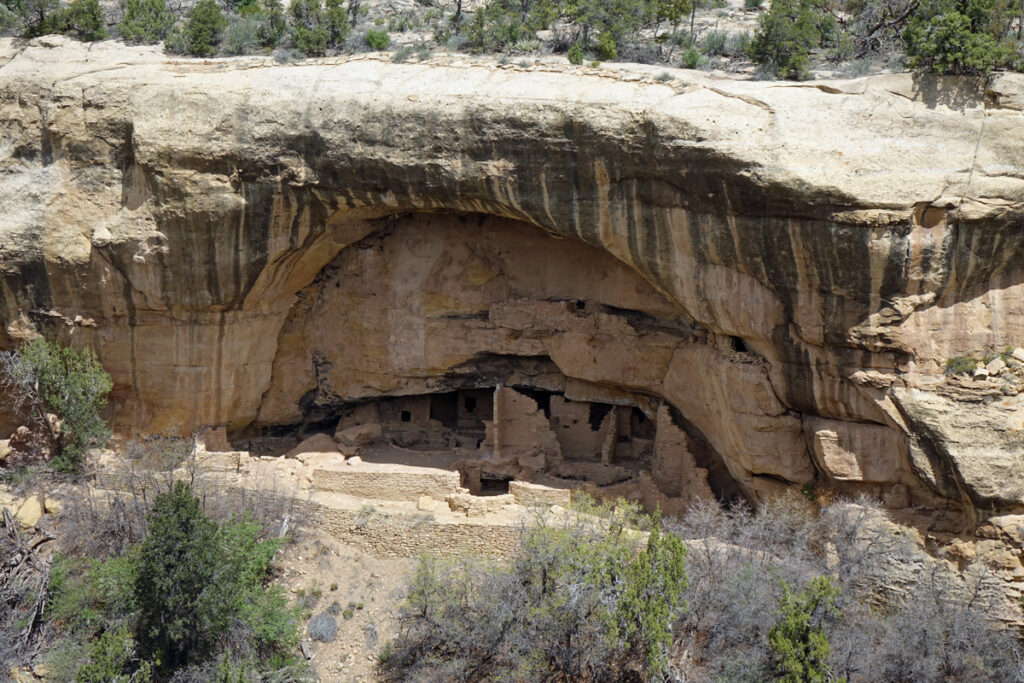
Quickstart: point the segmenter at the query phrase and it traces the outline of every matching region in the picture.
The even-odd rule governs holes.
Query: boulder
[[[990,361],[985,367],[986,370],[989,376],[998,376],[1007,366],[1006,362],[1001,358],[997,357]]]
[[[968,409],[956,401],[929,391],[899,388],[893,391],[893,397],[912,430],[927,437],[918,441],[918,455],[911,453],[915,469],[919,470],[929,463],[933,472],[945,481],[936,483],[937,492],[949,492],[952,481],[965,493],[972,504],[989,509],[1012,508],[1024,504],[1024,422],[1024,393],[997,402],[973,404]]]
[[[805,429],[810,440],[810,446],[820,467],[835,479],[840,480],[883,483],[897,480],[906,448],[906,437],[898,431],[885,426],[862,423],[855,423],[819,418],[806,418]]]
[[[380,424],[374,423],[350,426],[335,433],[334,438],[338,443],[345,445],[365,445],[371,443],[380,439],[382,435],[382,429]]]
[[[33,527],[38,523],[44,512],[44,507],[38,496],[32,495],[21,504],[15,513],[15,518],[25,527]]]
[[[284,455],[287,458],[297,458],[300,454],[309,453],[339,453],[338,447],[333,438],[329,435],[320,433],[312,436],[304,440],[294,448]]]

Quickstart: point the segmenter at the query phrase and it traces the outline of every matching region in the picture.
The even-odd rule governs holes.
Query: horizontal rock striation
[[[947,391],[942,365],[949,358],[1024,345],[1024,78],[1001,74],[986,81],[901,75],[798,84],[718,80],[689,70],[667,85],[641,70],[496,67],[451,57],[413,65],[362,57],[280,65],[258,58],[205,61],[172,60],[153,49],[48,38],[0,43],[0,347],[38,332],[95,348],[115,381],[116,420],[123,429],[161,431],[225,425],[235,435],[311,424],[367,399],[516,384],[583,400],[641,407],[653,418],[661,401],[754,500],[786,486],[823,486],[880,496],[890,507],[952,510],[954,527],[1024,510],[1021,467],[1024,400],[1012,380],[981,379],[993,391],[968,403]]]

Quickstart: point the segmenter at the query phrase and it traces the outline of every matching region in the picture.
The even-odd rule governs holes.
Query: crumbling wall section
[[[493,462],[500,465],[517,465],[526,477],[541,472],[562,459],[561,447],[543,411],[533,399],[509,387],[498,386],[494,394],[494,439]]]

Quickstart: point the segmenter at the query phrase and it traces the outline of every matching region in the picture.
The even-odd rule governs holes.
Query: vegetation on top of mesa
[[[393,48],[401,61],[427,58],[435,48],[510,55],[564,54],[572,64],[618,60],[696,68],[703,67],[750,73],[758,77],[809,78],[815,70],[854,75],[881,68],[907,68],[951,74],[985,74],[994,69],[1020,69],[1024,59],[1024,14],[1005,0],[772,0],[563,0],[485,0],[471,5],[463,0],[420,0],[412,10],[361,0],[199,0],[170,8],[165,0],[127,0],[116,6],[102,6],[95,0],[0,0],[0,31],[29,37],[60,32],[87,41],[116,37],[132,43],[164,43],[166,51],[195,56],[273,54],[280,60]]]

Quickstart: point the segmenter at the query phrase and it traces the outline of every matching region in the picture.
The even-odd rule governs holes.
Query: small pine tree
[[[141,44],[154,44],[165,38],[170,28],[174,23],[174,15],[167,9],[166,0],[127,0],[125,5],[124,16],[118,27],[122,38],[127,42]]]
[[[583,61],[583,51],[579,44],[574,44],[568,49],[567,58],[571,65],[581,65]]]
[[[272,558],[281,545],[280,539],[260,540],[260,525],[244,516],[219,527],[206,516],[186,483],[178,481],[170,492],[157,496],[149,520],[149,537],[139,546],[133,592],[139,608],[135,637],[144,658],[155,662],[163,675],[181,666],[204,663],[216,658],[218,646],[245,633],[245,650],[229,654],[253,657],[265,662],[288,663],[298,642],[296,611],[287,608],[287,600],[280,586],[264,587]]]
[[[258,29],[257,36],[261,46],[267,48],[274,48],[280,43],[284,36],[287,28],[283,7],[280,0],[262,0],[262,6],[265,17]]]
[[[8,24],[19,28],[23,36],[31,38],[53,32],[60,32],[60,25],[62,21],[62,13],[59,7],[59,0],[9,0],[2,3],[7,11],[3,13],[4,22]]]
[[[911,67],[942,73],[959,74],[972,74],[987,73],[997,66],[1003,65],[1010,59],[1012,51],[999,41],[1006,24],[996,0],[932,0],[923,4],[910,21],[903,35]]]
[[[178,481],[171,492],[157,497],[150,518],[149,535],[139,548],[137,575],[134,588],[135,599],[140,607],[136,639],[146,657],[158,662],[163,670],[169,671],[179,666],[201,660],[210,654],[213,645],[210,612],[210,589],[216,575],[220,556],[217,525],[205,516],[197,499],[184,482]]]
[[[107,35],[104,15],[97,0],[73,0],[67,8],[61,12],[63,25],[61,32],[73,35],[81,40],[89,42],[106,39]]]
[[[184,29],[187,45],[187,52],[193,56],[206,57],[216,54],[224,28],[227,26],[227,22],[216,0],[200,0],[190,11]]]
[[[340,46],[349,33],[350,29],[348,14],[342,0],[326,0],[325,4],[326,10],[326,19],[329,32],[329,38],[331,46],[336,47]]]
[[[747,51],[750,58],[789,79],[802,79],[807,77],[810,50],[820,46],[823,38],[823,23],[829,15],[822,10],[822,0],[774,0],[768,13],[761,16],[758,30],[749,45]]]
[[[769,633],[769,640],[776,654],[777,680],[787,683],[824,683],[831,680],[829,663],[830,647],[825,631],[820,624],[821,612],[839,614],[834,602],[840,591],[828,577],[816,577],[803,592],[793,593],[785,582],[782,583],[783,593],[778,620]]]
[[[330,33],[327,26],[327,18],[322,8],[320,0],[292,0],[289,10],[295,27],[295,43],[297,49],[307,55],[320,56],[324,54],[330,39]]]
[[[626,569],[624,579],[625,590],[618,607],[620,618],[625,624],[623,631],[625,640],[633,642],[645,655],[648,678],[654,680],[663,672],[667,664],[666,654],[672,641],[671,623],[678,612],[681,598],[688,584],[685,568],[686,547],[677,535],[662,533],[660,518],[655,515],[646,548]]]

